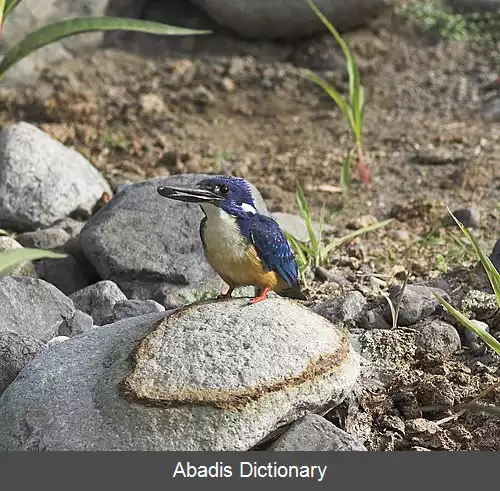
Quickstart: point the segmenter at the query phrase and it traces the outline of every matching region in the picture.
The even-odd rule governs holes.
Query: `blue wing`
[[[267,270],[275,271],[291,288],[298,284],[298,268],[287,240],[279,225],[272,219],[263,215],[257,214],[249,218],[250,222],[249,233],[250,239],[256,249],[263,264]]]

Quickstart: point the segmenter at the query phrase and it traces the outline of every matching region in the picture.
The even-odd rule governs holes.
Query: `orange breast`
[[[216,254],[212,252],[207,248],[207,258],[212,266],[228,285],[233,287],[238,286],[252,285],[277,291],[283,290],[286,286],[285,282],[273,271],[265,271],[262,262],[258,256],[254,246],[251,245],[245,248],[244,254],[232,254],[229,252],[222,255],[220,250]]]

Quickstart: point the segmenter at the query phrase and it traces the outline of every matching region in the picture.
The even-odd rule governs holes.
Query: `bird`
[[[244,178],[229,176],[213,176],[202,180],[192,188],[161,185],[157,187],[157,193],[162,197],[185,202],[199,204],[205,216],[200,223],[200,234],[207,261],[230,288],[226,293],[218,296],[223,299],[231,298],[235,288],[242,286],[253,286],[260,289],[260,294],[251,299],[250,303],[254,304],[266,299],[270,290],[282,296],[302,300],[307,300],[299,285],[298,267],[289,244],[283,231],[275,220],[257,211],[250,184]]]

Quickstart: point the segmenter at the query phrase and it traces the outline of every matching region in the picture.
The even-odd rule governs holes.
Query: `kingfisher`
[[[242,286],[255,286],[261,290],[261,294],[250,300],[252,304],[265,300],[270,290],[287,297],[304,300],[305,296],[300,289],[297,264],[284,233],[276,221],[257,211],[249,183],[245,179],[229,176],[214,176],[201,181],[194,188],[163,186],[156,188],[159,195],[170,199],[199,204],[205,216],[200,223],[200,234],[206,257],[213,268],[229,286],[229,290],[218,298],[230,298],[235,288]]]

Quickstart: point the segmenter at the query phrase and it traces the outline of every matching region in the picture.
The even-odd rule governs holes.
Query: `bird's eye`
[[[225,184],[221,184],[219,188],[220,193],[223,195],[227,195],[229,192],[229,187]]]

